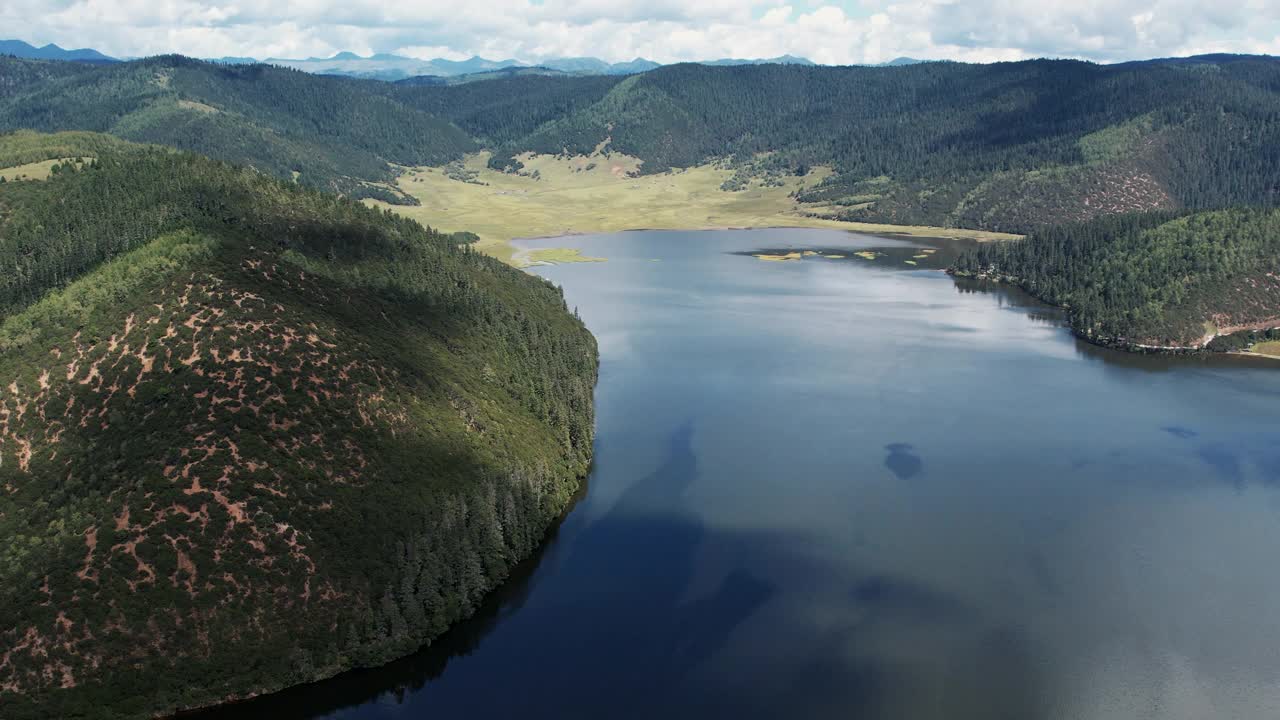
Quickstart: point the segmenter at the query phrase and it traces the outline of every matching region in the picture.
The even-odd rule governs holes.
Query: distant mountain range
[[[330,57],[256,59],[245,56],[230,56],[207,59],[220,64],[250,64],[261,63],[292,68],[319,75],[334,75],[391,81],[406,81],[415,84],[440,85],[520,75],[625,75],[645,72],[663,66],[657,62],[642,58],[614,64],[594,57],[575,57],[553,58],[534,63],[513,59],[491,60],[477,56],[458,61],[439,58],[426,60],[381,52],[367,57],[351,52],[340,52]],[[0,44],[0,55],[12,55],[20,58],[98,63],[115,62],[137,58],[114,58],[92,49],[66,50],[54,44],[37,47],[20,40],[2,40]],[[814,61],[791,55],[761,59],[729,58],[697,62],[704,65],[727,66],[771,64],[814,66]],[[893,66],[923,62],[910,58],[898,58],[880,65]]]
[[[85,62],[94,63],[117,62],[112,58],[93,49],[82,49],[66,50],[54,44],[48,44],[42,47],[37,47],[20,40],[0,40],[0,55],[9,55],[21,58]]]
[[[491,71],[509,67],[518,67],[526,65],[516,60],[488,60],[477,56],[461,61],[442,59],[425,60],[383,53],[363,57],[351,52],[341,52],[329,58],[312,57],[303,59],[281,58],[269,58],[259,61],[268,64],[292,68],[315,74],[338,75],[385,80],[397,80],[417,76],[429,76],[448,77]],[[231,63],[260,62],[249,58],[217,58],[217,62]]]
[[[765,59],[722,59],[702,62],[701,64],[716,66],[726,66],[772,64],[801,65],[812,66],[817,64],[805,58],[789,55],[783,55],[778,57]]]
[[[518,74],[622,75],[646,72],[663,65],[640,57],[626,62],[612,63],[593,57],[550,58],[534,64],[513,59],[491,60],[476,56],[460,61],[441,59],[426,60],[384,53],[365,57],[349,52],[342,52],[328,58],[266,58],[263,63],[293,68],[316,74],[339,75],[393,81],[400,81],[418,77],[435,78],[443,85],[446,79],[520,69],[526,71]],[[750,65],[772,63],[802,65],[815,65],[811,60],[785,55],[769,59],[723,59],[701,62],[707,65]],[[259,62],[250,58],[214,58],[215,62],[234,64]]]
[[[439,86],[456,85],[480,81],[528,76],[566,77],[575,77],[606,76],[602,73],[573,73],[541,66],[510,66],[497,69],[451,76],[431,75],[417,75],[397,80],[388,81],[397,85],[410,86]]]
[[[899,57],[892,60],[878,64],[877,66],[884,67],[893,67],[918,64],[930,61],[907,57]]]

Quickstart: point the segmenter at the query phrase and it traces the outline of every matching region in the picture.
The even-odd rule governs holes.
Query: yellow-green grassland
[[[790,195],[799,188],[815,184],[831,174],[828,168],[816,168],[804,177],[787,176],[775,187],[756,181],[743,190],[731,192],[720,188],[735,173],[724,162],[650,175],[637,175],[641,161],[618,153],[602,152],[589,156],[524,155],[519,158],[525,167],[520,173],[506,173],[487,168],[488,152],[471,155],[462,163],[466,173],[451,172],[446,168],[403,168],[396,186],[422,204],[418,206],[391,206],[372,200],[366,202],[385,207],[445,231],[467,230],[480,236],[476,248],[517,266],[536,260],[533,253],[518,253],[511,243],[514,239],[646,229],[690,229],[786,227],[810,227],[934,237],[960,237],[981,240],[1008,239],[1016,236],[965,230],[839,222],[824,216],[832,209],[798,204]]]
[[[1273,357],[1280,358],[1280,341],[1267,341],[1254,344],[1250,350],[1254,353]]]
[[[0,168],[0,174],[6,181],[25,180],[46,180],[50,174],[53,166],[69,162],[74,162],[74,158],[64,158],[23,164],[12,167]]]

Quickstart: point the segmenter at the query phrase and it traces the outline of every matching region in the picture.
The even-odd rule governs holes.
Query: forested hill
[[[328,77],[261,65],[226,66],[171,56],[106,66],[0,59],[0,129],[95,130],[132,140],[180,147],[351,196],[410,201],[390,185],[395,165],[440,165],[480,146],[494,149],[494,167],[518,169],[520,152],[588,154],[601,147],[641,158],[643,173],[731,158],[741,173],[736,188],[781,172],[801,173],[816,165],[832,165],[838,174],[800,196],[815,209],[856,220],[1022,232],[1044,225],[1128,212],[1275,204],[1280,173],[1280,60],[1264,57],[1218,55],[1110,66],[1049,60],[983,65],[934,62],[895,67],[732,66],[674,65],[627,77],[515,77],[455,86],[422,86]]]
[[[85,130],[108,133],[133,141],[166,145],[249,166],[276,177],[357,197],[372,196],[395,201],[407,201],[384,185],[395,177],[390,163],[405,165],[441,164],[477,148],[470,138],[451,123],[405,105],[381,92],[383,83],[317,76],[295,70],[261,65],[224,65],[171,56],[100,66],[0,58],[0,131],[26,128],[44,131]]]
[[[1043,229],[1020,242],[983,245],[961,256],[954,267],[957,274],[978,276],[1017,284],[1042,299],[1068,308],[1075,332],[1096,342],[1126,346],[1200,348],[1222,335],[1248,330],[1265,331],[1280,327],[1280,210],[1235,209],[1185,214],[1167,212],[1103,218],[1088,222]]]
[[[0,182],[0,634],[0,713],[8,720],[27,718],[141,718],[276,689],[407,654],[465,615],[534,547],[571,498],[588,465],[592,444],[596,344],[554,287],[398,216],[192,154],[138,147],[90,134],[47,136],[28,134],[0,136],[0,166],[81,155],[56,165],[47,181]]]
[[[816,164],[833,164],[839,175],[802,199],[842,207],[848,219],[1023,231],[1040,225],[1133,211],[1275,203],[1280,166],[1280,61],[1265,57],[1213,56],[1205,58],[1105,66],[1073,61],[1037,61],[983,65],[928,63],[892,68],[765,66],[732,67],[670,66],[620,80],[512,79],[471,86],[404,89],[401,100],[451,119],[468,132],[502,148],[492,161],[496,167],[519,165],[514,156],[523,151],[587,153],[608,137],[611,149],[644,159],[644,173],[735,155],[740,163],[767,153],[754,170],[801,171]],[[553,88],[565,97],[533,89]]]

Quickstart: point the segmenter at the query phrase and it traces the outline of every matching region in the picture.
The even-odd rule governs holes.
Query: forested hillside
[[[1074,330],[1089,339],[1109,345],[1200,348],[1217,336],[1245,330],[1267,330],[1280,326],[1280,210],[1237,209],[1184,214],[1166,212],[1112,217],[1043,229],[1022,241],[982,245],[959,257],[954,272],[1018,284],[1043,300],[1069,308]]]
[[[1022,232],[1051,223],[1081,221],[1106,214],[1275,204],[1280,173],[1280,61],[1268,57],[1218,56],[1114,65],[1048,60],[984,65],[925,63],[896,67],[729,66],[675,65],[628,77],[514,77],[448,87],[315,76],[265,65],[226,66],[169,56],[103,67],[0,58],[0,129],[83,129],[188,149],[345,194],[408,202],[409,198],[388,185],[396,165],[441,165],[481,146],[493,149],[493,167],[519,169],[521,152],[587,154],[601,146],[642,159],[641,172],[651,173],[729,158],[740,170],[736,189],[780,172],[801,173],[816,165],[831,165],[837,174],[799,196],[817,211],[853,220]]]
[[[9,56],[0,55],[0,100],[25,92],[42,83],[47,83],[59,78],[77,75],[92,68],[83,64],[64,62],[40,61],[21,61]]]
[[[489,147],[518,146],[520,141],[543,125],[588,109],[621,81],[622,77],[601,75],[582,77],[553,77],[523,76],[450,86],[398,83],[387,88],[387,92],[403,103],[449,120]]]
[[[0,715],[16,718],[140,718],[280,688],[409,653],[465,615],[533,548],[576,490],[591,454],[596,345],[555,288],[396,215],[191,154],[129,146],[106,137],[0,135],[0,159],[61,158],[92,148],[95,158],[60,163],[46,181],[0,182],[0,581]]]
[[[443,163],[477,147],[466,134],[447,121],[406,106],[382,93],[383,83],[315,76],[299,71],[261,65],[223,65],[169,56],[104,66],[94,66],[0,58],[0,131],[26,128],[45,131],[84,130],[108,133],[128,140],[167,145],[250,166],[277,177],[358,197],[371,195],[390,200],[407,201],[382,185],[395,176],[391,164],[418,165]]]
[[[613,149],[643,159],[646,173],[734,155],[741,162],[766,154],[754,170],[801,171],[816,164],[832,164],[839,174],[803,195],[802,200],[839,207],[846,219],[1022,231],[1047,223],[1084,220],[1098,215],[1153,210],[1275,203],[1280,164],[1280,60],[1256,57],[1217,56],[1198,61],[1107,66],[1071,61],[1038,61],[984,65],[926,63],[894,68],[763,66],[717,68],[698,65],[669,66],[613,83],[532,78],[455,88],[414,88],[414,104],[447,113],[470,132],[500,146],[492,161],[496,167],[517,167],[520,151],[588,153],[607,137]],[[573,95],[530,114],[523,90],[536,85]],[[465,107],[488,107],[487,121],[503,123],[502,132],[467,119]],[[540,125],[521,136],[518,123],[499,119],[508,114],[538,118]]]

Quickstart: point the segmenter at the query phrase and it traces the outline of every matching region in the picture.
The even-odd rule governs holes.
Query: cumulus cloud
[[[555,56],[591,55],[614,61],[645,57],[663,62],[731,57],[771,57],[788,53],[831,64],[883,62],[899,56],[984,62],[1047,56],[1112,61],[1203,52],[1274,52],[1280,49],[1280,0],[872,0],[483,0],[466,4],[448,0],[390,3],[380,0],[283,0],[275,2],[168,0],[7,0],[0,4],[0,22],[11,36],[34,42],[93,47],[119,57],[174,52],[203,57],[227,55],[266,57],[326,56],[343,49],[360,53],[399,52],[415,56],[458,58],[475,54],[532,61]]]

